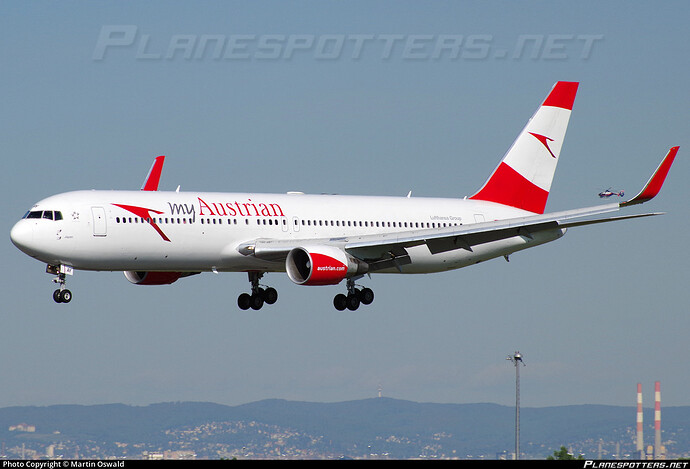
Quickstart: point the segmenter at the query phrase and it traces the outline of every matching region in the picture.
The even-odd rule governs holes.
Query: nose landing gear
[[[374,299],[374,292],[369,288],[363,288],[359,289],[355,287],[354,279],[351,278],[347,280],[347,295],[343,294],[337,294],[334,298],[333,302],[334,306],[338,311],[342,311],[346,309],[353,311],[358,309],[361,304],[368,305],[372,303]]]
[[[59,284],[59,288],[53,292],[53,300],[57,303],[69,303],[72,298],[72,294],[70,290],[66,288],[66,275],[72,275],[72,268],[68,266],[59,266],[47,265],[46,272],[57,276],[53,280],[53,282]]]
[[[278,295],[276,289],[269,287],[265,288],[259,285],[259,280],[264,274],[264,272],[249,272],[248,274],[251,285],[251,294],[247,293],[242,293],[238,298],[238,307],[243,310],[251,309],[258,310],[262,308],[264,304],[273,304],[277,301]]]

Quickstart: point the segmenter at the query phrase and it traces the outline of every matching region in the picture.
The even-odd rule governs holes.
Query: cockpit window
[[[41,218],[49,220],[61,220],[63,219],[62,215],[60,211],[30,211],[25,214],[23,218],[32,219],[39,219]]]

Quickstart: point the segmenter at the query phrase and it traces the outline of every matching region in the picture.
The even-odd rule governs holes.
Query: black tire
[[[346,309],[347,305],[347,297],[343,294],[337,294],[334,298],[333,302],[334,306],[338,311],[342,311]]]
[[[360,305],[360,300],[358,295],[354,294],[347,296],[347,308],[352,311],[353,311],[357,310]]]
[[[250,300],[250,305],[253,310],[259,310],[263,307],[264,303],[264,300],[263,295],[259,294],[255,294],[257,295],[251,295]]]
[[[373,302],[374,298],[374,292],[369,288],[363,288],[360,292],[359,296],[362,304],[367,305],[371,304]]]
[[[63,303],[69,303],[72,299],[72,294],[70,290],[66,289],[65,289],[60,292],[59,297],[60,295],[60,301]]]
[[[243,293],[239,295],[238,300],[238,307],[243,310],[246,310],[250,308],[251,304],[251,297],[248,293]]]
[[[265,302],[270,305],[274,304],[277,300],[278,299],[278,295],[277,290],[271,287],[270,287],[265,290],[263,295],[264,299]]]
[[[60,295],[61,291],[58,289],[53,292],[53,300],[57,303],[61,303],[62,301],[60,297]]]

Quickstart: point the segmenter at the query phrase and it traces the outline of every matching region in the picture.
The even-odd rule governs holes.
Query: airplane
[[[608,198],[615,195],[615,196],[622,197],[624,196],[624,191],[613,191],[612,188],[606,189],[608,190],[603,191],[598,194],[600,198]]]
[[[337,285],[345,281],[346,292],[335,295],[333,304],[337,310],[354,310],[373,301],[374,291],[355,282],[374,273],[415,274],[450,271],[511,254],[561,238],[569,228],[613,221],[658,215],[654,212],[619,216],[603,216],[653,199],[662,187],[679,147],[672,147],[641,191],[632,200],[545,214],[545,208],[579,83],[560,81],[555,84],[487,180],[471,197],[443,198],[400,196],[311,195],[295,191],[283,194],[190,192],[158,191],[165,156],[156,157],[140,191],[74,191],[51,196],[36,203],[11,229],[11,241],[23,252],[47,265],[46,270],[58,285],[52,296],[56,303],[70,303],[73,294],[66,288],[66,279],[76,271],[123,271],[127,280],[136,285],[166,285],[202,272],[246,272],[251,292],[238,295],[238,308],[258,310],[277,301],[277,290],[259,283],[266,273],[282,272],[296,285],[311,286]]]

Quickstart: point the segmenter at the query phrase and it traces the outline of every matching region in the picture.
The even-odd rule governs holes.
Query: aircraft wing
[[[679,147],[673,147],[668,153],[641,192],[630,200],[624,202],[530,216],[441,228],[416,230],[334,238],[291,240],[259,239],[245,243],[238,247],[239,252],[269,261],[284,261],[290,251],[296,247],[307,245],[327,245],[339,247],[353,256],[368,263],[371,272],[410,263],[407,248],[426,245],[432,254],[436,254],[459,249],[472,250],[473,246],[518,236],[529,238],[540,231],[568,228],[628,219],[659,215],[662,213],[647,213],[601,218],[590,218],[620,210],[620,208],[647,202],[658,194]]]
[[[295,247],[307,245],[327,245],[339,247],[353,256],[368,263],[371,270],[379,270],[399,264],[405,264],[408,253],[405,249],[426,244],[432,255],[458,249],[473,251],[471,247],[490,242],[520,236],[531,238],[535,232],[631,218],[658,215],[658,213],[651,213],[584,221],[572,221],[619,210],[619,204],[609,204],[600,206],[541,215],[442,228],[413,230],[409,231],[333,238],[294,240],[258,239],[241,245],[238,250],[244,254],[271,261],[284,261],[290,251]]]

